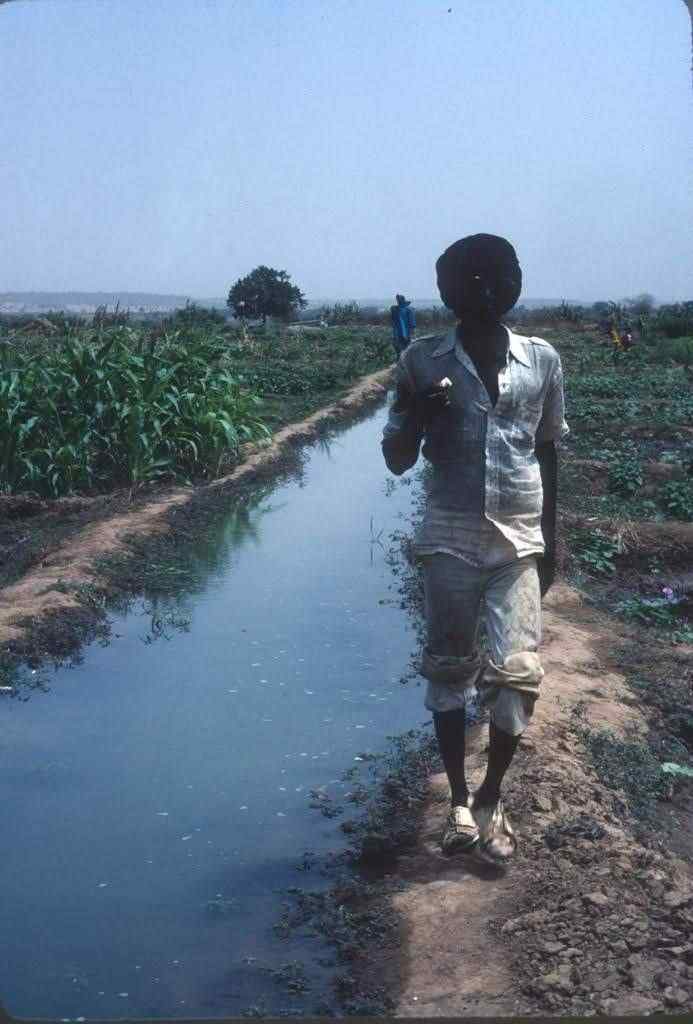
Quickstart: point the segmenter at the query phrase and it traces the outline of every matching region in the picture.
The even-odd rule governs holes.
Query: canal
[[[400,683],[416,643],[414,626],[392,595],[397,581],[386,557],[387,537],[407,525],[415,489],[386,472],[379,444],[386,413],[384,404],[366,418],[305,451],[302,472],[251,502],[242,531],[232,508],[215,526],[213,545],[205,538],[203,582],[157,610],[158,629],[147,597],[138,598],[124,614],[111,613],[112,643],[87,647],[80,664],[51,671],[45,688],[28,691],[29,699],[0,698],[1,797],[3,812],[0,1000],[14,1016],[69,1018],[242,1015],[258,1005],[266,1014],[315,1012],[331,973],[328,951],[318,938],[281,937],[274,929],[286,887],[327,885],[318,871],[305,871],[307,850],[317,857],[340,846],[339,823],[310,807],[310,791],[318,787],[338,798],[348,786],[341,776],[362,754],[385,750],[388,737],[426,721],[420,686]],[[293,996],[281,983],[281,968],[296,961],[305,965],[308,993]]]

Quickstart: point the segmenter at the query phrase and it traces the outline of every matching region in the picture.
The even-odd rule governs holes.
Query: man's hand
[[[556,573],[556,559],[555,552],[547,550],[545,554],[537,557],[537,566],[539,578],[541,598],[543,598],[555,581]]]

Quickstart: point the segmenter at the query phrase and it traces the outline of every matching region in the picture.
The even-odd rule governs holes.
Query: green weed
[[[688,522],[693,521],[693,480],[673,480],[663,485],[659,493],[659,498],[661,503],[671,517]]]
[[[629,451],[610,464],[608,483],[609,490],[625,497],[633,497],[638,491],[643,483],[642,467],[638,459]]]
[[[627,805],[620,810],[627,810],[642,819],[652,821],[655,816],[655,801],[666,797],[670,789],[670,783],[661,769],[661,764],[651,748],[639,735],[633,733],[620,740],[610,729],[593,729],[585,720],[585,702],[580,702],[572,707],[571,728],[584,744],[600,780],[612,790],[621,790]]]
[[[618,552],[618,544],[599,530],[590,532],[579,530],[569,532],[569,541],[572,554],[585,568],[601,575],[613,574],[615,567],[613,559]]]
[[[693,365],[693,338],[679,338],[660,342],[656,350],[656,357],[663,361],[671,361],[679,363],[687,367]]]
[[[302,962],[298,960],[294,960],[284,964],[278,969],[271,970],[271,974],[276,983],[280,984],[290,992],[295,994],[307,991],[310,987],[308,980],[306,977],[305,968]]]
[[[635,595],[620,602],[615,607],[615,611],[624,617],[627,621],[638,622],[645,626],[667,631],[670,641],[676,644],[693,643],[693,630],[677,610],[677,603],[665,597],[659,598],[647,598]]]
[[[693,302],[686,302],[660,306],[654,316],[650,318],[651,328],[656,332],[663,335],[669,339],[676,339],[693,335]]]

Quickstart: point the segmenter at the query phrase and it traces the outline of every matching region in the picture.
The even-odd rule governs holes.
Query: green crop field
[[[71,494],[94,494],[124,485],[136,486],[160,478],[190,483],[218,475],[237,460],[242,443],[269,436],[277,426],[315,410],[361,375],[392,363],[389,330],[365,326],[299,333],[277,328],[254,334],[181,317],[171,325],[150,329],[125,323],[82,325],[57,319],[58,329],[47,336],[5,328],[0,343],[0,493],[32,493],[49,499]]]

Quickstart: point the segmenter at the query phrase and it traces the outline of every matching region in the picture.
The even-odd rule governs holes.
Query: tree
[[[631,312],[636,315],[646,315],[651,313],[654,307],[655,303],[654,297],[648,293],[641,293],[629,299],[625,300]]]
[[[268,315],[286,320],[307,305],[304,295],[296,285],[291,284],[290,276],[285,272],[262,265],[256,268],[247,276],[239,279],[234,283],[229,292],[227,304],[236,317],[256,317],[261,316],[264,324]]]

